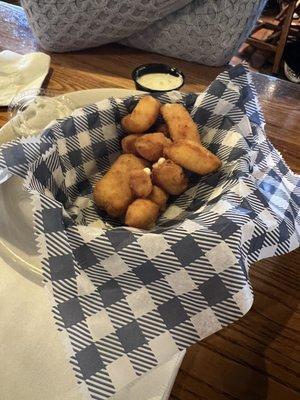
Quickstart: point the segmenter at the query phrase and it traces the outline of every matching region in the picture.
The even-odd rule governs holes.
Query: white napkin
[[[16,94],[20,92],[32,89],[39,89],[48,73],[50,64],[50,57],[46,54],[39,52],[23,55],[7,50],[0,52],[0,106],[8,106]]]

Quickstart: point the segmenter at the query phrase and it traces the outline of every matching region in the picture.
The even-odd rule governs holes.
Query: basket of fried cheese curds
[[[162,104],[149,94],[139,99],[132,112],[121,119],[121,126],[126,135],[121,141],[121,146],[124,154],[119,156],[105,175],[96,183],[94,191],[94,198],[96,205],[105,210],[110,216],[122,218],[124,215],[126,225],[142,229],[150,229],[155,226],[159,213],[166,210],[169,195],[177,196],[182,194],[189,188],[189,180],[185,170],[202,176],[217,171],[221,166],[221,160],[202,145],[197,125],[183,104],[175,103]],[[156,124],[160,113],[165,123]]]
[[[250,75],[244,66],[236,66],[224,72],[202,94],[173,92],[152,95],[144,94],[123,99],[110,98],[75,111],[70,117],[55,122],[37,137],[18,139],[0,146],[0,167],[24,179],[24,188],[32,194],[34,209],[34,229],[42,264],[46,290],[50,293],[55,321],[69,343],[69,357],[78,380],[94,399],[105,399],[158,365],[168,361],[176,353],[242,317],[252,305],[253,297],[248,272],[250,264],[262,258],[282,254],[299,247],[299,178],[290,171],[281,156],[265,136],[264,121]]]

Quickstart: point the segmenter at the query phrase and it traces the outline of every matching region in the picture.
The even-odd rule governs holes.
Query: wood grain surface
[[[254,291],[254,305],[246,316],[239,321],[193,346],[188,351],[176,380],[170,399],[175,400],[300,400],[300,310],[299,306],[300,280],[300,253],[299,249],[290,254],[258,262],[251,267],[250,275]],[[51,54],[51,72],[44,86],[61,92],[104,87],[135,88],[130,76],[132,70],[138,65],[149,62],[163,62],[174,65],[182,69],[187,77],[183,91],[202,91],[222,69],[202,66],[192,63],[144,52],[114,44],[79,52],[60,54]],[[300,86],[267,76],[253,73],[253,78],[266,119],[266,134],[282,154],[293,171],[300,173]],[[22,53],[39,50],[39,46],[34,39],[21,8],[0,2],[0,50],[7,49]],[[3,107],[0,111],[0,127],[8,120],[7,110]]]

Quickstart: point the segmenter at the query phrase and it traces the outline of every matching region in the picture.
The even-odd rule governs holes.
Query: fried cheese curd
[[[127,115],[122,118],[121,123],[122,127],[126,133],[143,133],[149,129],[153,125],[157,118],[159,114],[161,105],[159,101],[150,95],[146,95],[141,98],[131,113]]]
[[[169,131],[171,139],[175,142],[181,140],[187,139],[200,143],[200,137],[196,123],[193,120],[191,116],[184,106],[175,102],[174,104],[165,104],[161,107],[160,111],[165,121]]]
[[[188,185],[188,180],[186,175],[182,167],[176,164],[172,160],[168,160],[161,158],[157,163],[153,165],[152,173],[152,177],[153,183],[160,187],[166,192],[172,195],[178,195],[183,193],[187,189]]]
[[[176,163],[187,170],[191,171],[200,175],[204,175],[217,171],[221,166],[221,160],[215,155],[207,149],[200,144],[189,140],[181,140],[176,142],[164,149],[164,156]]]
[[[143,170],[148,164],[146,161],[131,154],[121,154],[113,164],[108,172],[95,185],[93,194],[96,205],[100,208],[105,210],[108,214],[114,217],[122,217],[126,212],[129,205],[134,200],[134,195],[129,183],[130,177],[130,172],[133,170]]]
[[[131,203],[128,208],[126,213],[125,220],[125,224],[129,226],[141,229],[149,229],[154,226],[159,214],[159,206],[150,200],[148,199],[137,199]]]

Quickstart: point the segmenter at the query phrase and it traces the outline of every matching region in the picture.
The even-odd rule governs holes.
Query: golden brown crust
[[[137,155],[137,156],[139,155],[136,150],[135,145],[136,140],[142,136],[144,134],[132,134],[125,136],[121,141],[121,146],[124,153]]]
[[[159,114],[160,107],[161,105],[159,101],[150,95],[146,95],[140,99],[131,114],[129,114],[122,118],[121,123],[122,127],[126,133],[142,133],[146,131],[153,125],[157,118]]]
[[[158,126],[156,130],[158,132],[160,132],[163,133],[168,139],[170,136],[169,130],[167,124],[163,123],[159,125]]]
[[[152,177],[153,183],[162,188],[166,192],[172,195],[178,195],[184,192],[187,188],[188,184],[188,180],[181,166],[177,165],[173,161],[169,160],[165,160],[164,162],[158,165],[156,163],[153,167],[152,173]]]
[[[174,104],[165,104],[161,107],[160,111],[168,127],[169,132],[171,137],[174,142],[179,141],[177,140],[188,139],[200,143],[200,137],[196,123],[193,120],[191,116],[184,106],[175,102]]]
[[[158,160],[163,155],[163,151],[165,147],[171,144],[171,141],[165,137],[163,133],[159,132],[154,132],[156,133],[151,133],[143,135],[135,141],[135,148],[139,155],[148,160],[154,162]]]
[[[188,170],[196,173],[202,175],[208,174],[213,172],[217,170],[221,167],[221,162],[219,158],[204,147],[199,144],[189,140],[181,140],[164,149],[164,155],[173,161],[177,164]]]
[[[129,185],[130,171],[134,169],[142,169],[147,166],[147,162],[131,154],[123,154],[115,161],[111,168],[103,177],[103,178],[96,183],[93,194],[96,205],[106,211],[110,215],[114,217],[119,217],[125,214],[128,206],[132,201],[134,197]]]
[[[149,196],[152,191],[153,187],[150,174],[151,174],[150,170],[149,168],[149,172],[144,170],[133,170],[130,174],[129,185],[135,197],[140,198],[145,198]]]
[[[131,203],[128,207],[125,218],[125,223],[126,225],[141,229],[150,229],[155,223],[158,217],[159,213],[159,207],[155,203],[150,200],[146,199],[138,199]]]
[[[155,185],[153,185],[153,187],[152,191],[148,197],[147,198],[159,206],[160,212],[165,211],[166,207],[166,204],[169,196],[164,190],[159,187]]]

